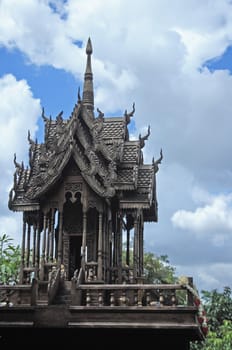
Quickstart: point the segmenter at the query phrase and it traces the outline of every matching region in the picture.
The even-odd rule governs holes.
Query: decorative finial
[[[85,73],[84,80],[83,94],[82,103],[92,114],[93,118],[94,118],[93,112],[94,108],[94,101],[93,82],[93,77],[91,63],[92,46],[90,38],[89,38],[87,43],[86,50],[87,58],[86,69]]]
[[[86,53],[87,55],[91,55],[93,51],[92,49],[92,45],[91,40],[89,37],[88,40],[86,48]]]

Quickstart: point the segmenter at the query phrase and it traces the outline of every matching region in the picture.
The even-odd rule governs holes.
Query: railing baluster
[[[140,308],[142,305],[142,290],[140,289],[138,289],[137,293],[138,297],[137,302],[137,304]]]
[[[159,301],[161,306],[165,305],[164,304],[164,297],[163,292],[160,292],[159,295]]]
[[[87,290],[86,295],[86,306],[90,306],[91,302],[91,299],[90,292],[91,291]]]
[[[102,291],[99,291],[98,296],[98,304],[99,306],[103,306],[103,298]]]
[[[171,304],[172,306],[176,306],[177,305],[177,301],[176,294],[175,290],[172,290],[171,297]]]
[[[111,307],[115,306],[115,298],[114,291],[111,291],[110,294],[110,305]]]

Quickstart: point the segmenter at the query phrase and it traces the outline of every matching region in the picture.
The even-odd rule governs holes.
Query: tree
[[[20,254],[20,249],[19,245],[16,246],[12,244],[13,240],[13,239],[8,236],[9,235],[3,234],[0,238],[0,284],[18,283],[16,282],[18,282],[20,263],[21,259]]]
[[[163,255],[157,256],[154,254],[150,252],[144,254],[144,268],[145,278],[148,283],[174,283],[177,281],[177,277],[175,275],[175,268],[171,266],[169,261],[167,255]]]
[[[223,292],[218,292],[215,288],[211,291],[202,291],[202,299],[204,307],[205,308],[208,321],[209,332],[204,342],[193,342],[191,345],[191,350],[231,350],[232,348],[232,292],[230,287],[226,286],[223,290]]]

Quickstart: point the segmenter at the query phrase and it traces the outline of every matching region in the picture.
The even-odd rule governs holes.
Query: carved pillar
[[[121,283],[122,283],[122,218],[121,213],[119,217],[118,228],[118,282]]]
[[[70,251],[70,239],[69,235],[64,233],[63,236],[63,257],[62,261],[65,269],[66,272],[67,270],[67,278],[69,279],[74,276],[69,276],[70,272],[70,255],[69,257]]]
[[[37,232],[36,243],[36,249],[35,254],[36,252],[35,261],[35,268],[36,266],[35,273],[35,277],[38,277],[40,262],[40,237],[39,226],[39,222],[37,222],[36,227]]]
[[[136,211],[134,222],[134,238],[133,255],[133,274],[134,280],[137,276],[137,272],[138,256],[138,222],[137,213]]]
[[[46,232],[47,218],[46,213],[44,213],[43,220],[43,234],[42,251],[41,259],[40,274],[40,279],[43,280],[44,278],[44,273],[45,257],[46,241]]]
[[[62,252],[63,236],[63,213],[61,210],[59,213],[59,227],[58,244],[58,266],[60,266],[62,262]]]
[[[126,262],[127,266],[130,266],[130,228],[127,228],[126,245]]]
[[[98,239],[98,270],[97,274],[98,280],[102,280],[102,269],[103,265],[102,264],[102,213],[99,213],[99,222]]]
[[[49,215],[48,213],[47,222],[47,230],[46,245],[46,254],[45,261],[48,262],[49,258],[50,243],[51,229],[51,220],[50,216],[51,214]]]
[[[33,223],[33,243],[32,258],[32,266],[35,267],[36,255],[36,223]]]
[[[25,244],[26,228],[26,222],[25,213],[23,213],[23,229],[22,240],[21,257],[21,261],[20,278],[20,283],[23,283],[23,272],[25,260]]]
[[[110,219],[108,223],[107,236],[107,263],[106,267],[107,275],[107,281],[109,284],[111,274],[110,273],[110,269],[112,266],[112,222]]]
[[[83,269],[85,269],[86,255],[86,243],[87,227],[87,214],[85,210],[83,213],[83,228],[82,245],[82,255],[81,264]]]
[[[28,223],[27,228],[27,242],[26,257],[26,266],[29,267],[30,261],[30,239],[31,231],[31,227],[30,223]]]
[[[54,241],[55,237],[54,230],[55,209],[53,208],[52,207],[51,216],[51,228],[50,241],[50,245],[49,260],[53,262],[54,256]]]
[[[117,254],[116,250],[117,244],[117,233],[116,228],[117,230],[116,226],[115,229],[113,233],[113,265],[114,267],[117,266]]]
[[[139,253],[139,266],[140,276],[144,275],[143,274],[143,267],[144,251],[143,247],[144,233],[144,229],[143,218],[141,218],[140,229],[140,243],[139,248],[140,246]]]

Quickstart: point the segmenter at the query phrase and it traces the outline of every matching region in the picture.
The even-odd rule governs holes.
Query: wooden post
[[[30,240],[31,228],[30,223],[28,223],[27,232],[27,242],[26,257],[26,263],[27,267],[29,267],[30,261]]]
[[[52,208],[51,217],[51,235],[50,250],[49,257],[50,261],[53,261],[54,257],[54,238],[55,240],[54,235],[55,237],[54,232],[54,222],[55,214],[55,210],[56,209]]]
[[[36,252],[35,261],[35,277],[37,278],[39,273],[40,257],[40,237],[39,226],[39,222],[37,222],[36,227],[37,234],[36,241],[36,249],[35,254]]]
[[[32,259],[32,266],[35,267],[36,257],[36,223],[34,223],[33,226],[33,244]]]
[[[40,280],[43,280],[44,278],[44,272],[45,256],[46,240],[46,228],[47,218],[45,213],[44,212],[43,223],[43,234],[42,251],[41,261],[40,272]]]
[[[87,213],[85,212],[83,212],[83,228],[82,245],[82,256],[81,263],[83,270],[85,270],[86,254],[86,243],[87,227]]]
[[[21,261],[20,278],[20,282],[22,285],[23,281],[24,270],[25,254],[25,243],[26,227],[26,222],[25,213],[23,213],[23,231],[22,240],[21,257]]]
[[[98,239],[98,265],[97,276],[98,280],[102,280],[102,213],[99,213],[99,222]]]
[[[133,256],[133,275],[135,280],[137,277],[137,271],[138,255],[137,257],[138,251],[138,226],[137,213],[136,211],[134,222],[134,239]]]
[[[46,245],[46,252],[45,261],[48,262],[49,258],[50,242],[51,229],[50,222],[50,215],[48,215],[47,220],[47,230]]]
[[[58,266],[60,266],[62,262],[62,253],[63,237],[63,213],[61,210],[59,213],[59,227],[58,244]]]
[[[127,233],[126,248],[126,263],[129,268],[130,265],[130,230],[131,229],[127,228]]]

